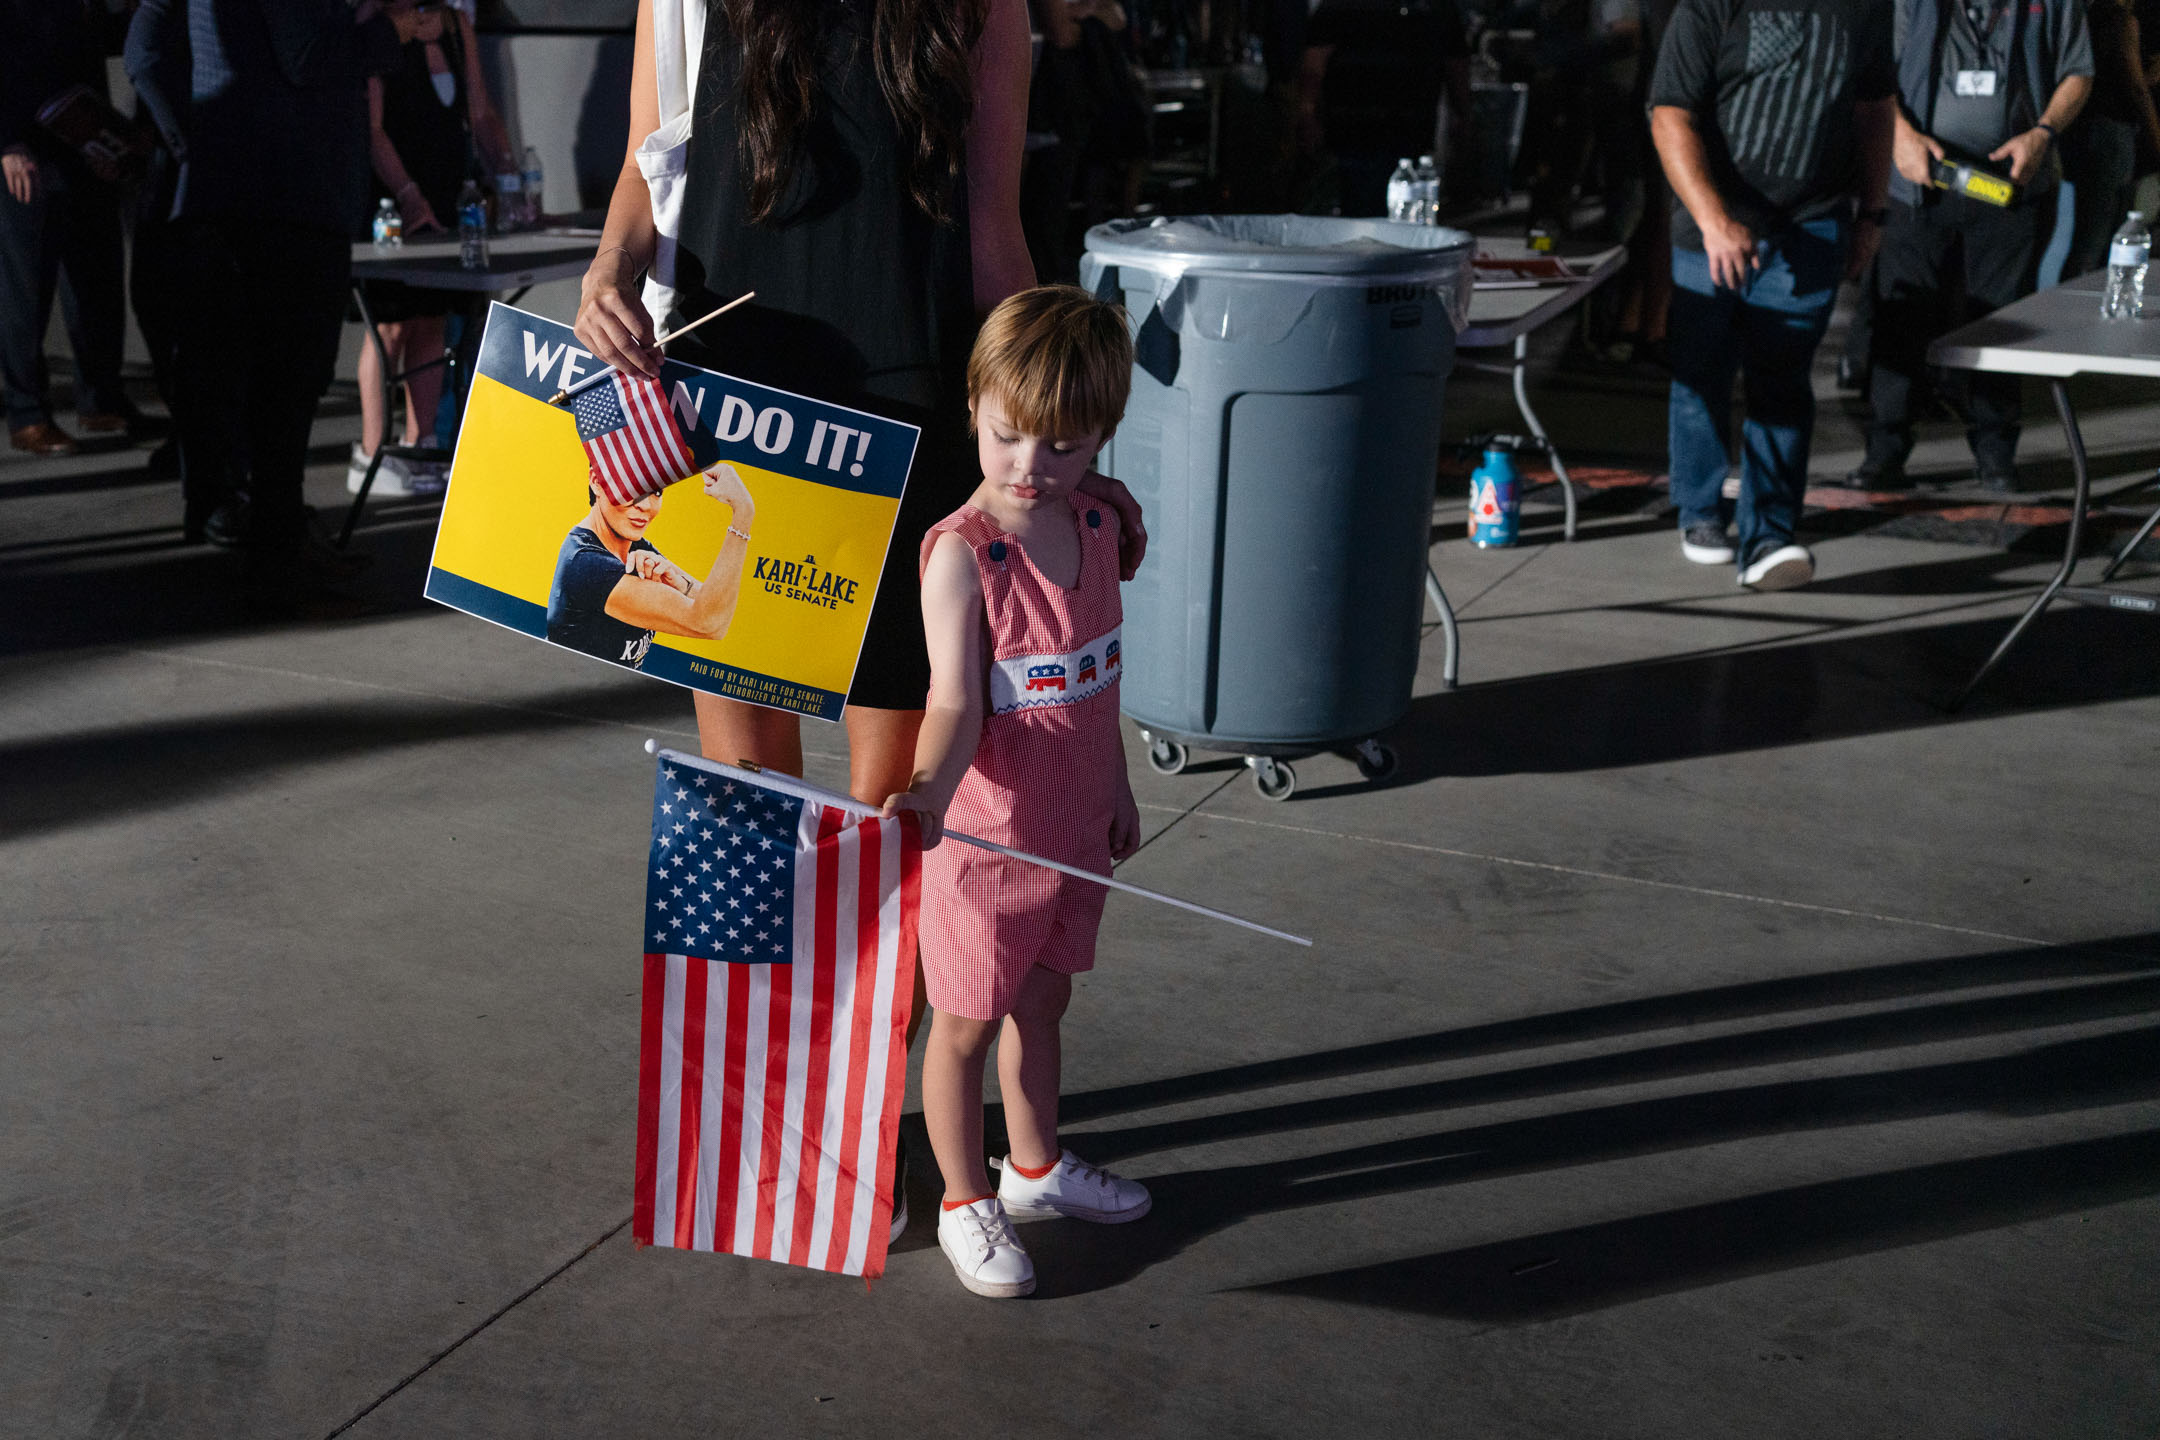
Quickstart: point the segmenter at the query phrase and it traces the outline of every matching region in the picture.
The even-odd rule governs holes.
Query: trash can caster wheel
[[[1169,775],[1179,774],[1185,769],[1189,759],[1187,747],[1180,742],[1161,738],[1151,738],[1147,757],[1150,767],[1158,773]]]
[[[1287,800],[1295,790],[1296,778],[1294,769],[1290,763],[1263,756],[1253,758],[1248,762],[1253,770],[1255,785],[1262,797],[1277,801]]]
[[[1392,747],[1372,739],[1359,741],[1353,752],[1353,758],[1361,775],[1369,782],[1382,782],[1392,777],[1398,769],[1398,756]]]

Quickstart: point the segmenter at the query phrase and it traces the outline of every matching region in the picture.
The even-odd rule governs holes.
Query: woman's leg
[[[968,1201],[993,1193],[984,1157],[982,1087],[986,1057],[1000,1022],[974,1020],[936,1011],[925,1055],[922,1079],[925,1123],[944,1183],[946,1201]]]
[[[1062,1152],[1056,1133],[1061,1066],[1060,1022],[1071,997],[1071,976],[1036,966],[1023,981],[1012,1012],[1003,1023],[998,1052],[998,1065],[1011,1159],[1016,1164],[1033,1170],[1056,1163]]]
[[[386,397],[383,365],[373,344],[363,344],[360,348],[358,376],[362,415],[361,444],[364,453],[372,456],[386,429]],[[404,326],[402,322],[378,324],[377,333],[392,364],[401,366],[404,341]]]
[[[444,369],[439,363],[412,375],[406,383],[406,418],[403,443],[407,445],[432,444],[444,381]],[[398,360],[401,371],[440,360],[444,347],[444,316],[419,316],[406,322],[403,348]]]
[[[763,768],[799,777],[803,773],[800,719],[789,713],[699,692],[694,697],[702,753],[706,758],[732,764],[747,760]]]

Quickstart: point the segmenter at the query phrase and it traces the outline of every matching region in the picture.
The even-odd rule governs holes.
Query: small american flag
[[[698,467],[670,411],[662,384],[655,378],[618,372],[574,396],[572,406],[578,433],[589,459],[591,484],[613,503],[624,506],[696,472]]]
[[[670,750],[660,756],[647,887],[634,1237],[642,1243],[744,1255],[865,1277],[882,1275],[891,1214],[890,1192],[905,1079],[905,1028],[911,1010],[920,853],[918,830],[903,820],[863,819],[780,788],[786,780],[698,762]]]

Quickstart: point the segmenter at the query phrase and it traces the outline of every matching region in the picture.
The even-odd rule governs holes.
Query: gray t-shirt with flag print
[[[1856,103],[1882,100],[1895,93],[1891,0],[1680,0],[1660,49],[1648,103],[1690,110],[1704,139],[1712,181],[1730,213],[1760,236],[1772,236],[1794,223],[1842,213],[1858,179],[1852,110]],[[1702,235],[1691,215],[1675,201],[1673,243],[1701,250]]]

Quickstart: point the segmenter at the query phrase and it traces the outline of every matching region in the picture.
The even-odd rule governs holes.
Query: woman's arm
[[[949,533],[941,536],[922,575],[922,612],[932,676],[924,717],[917,739],[913,779],[908,791],[888,797],[882,812],[889,817],[907,809],[921,815],[924,847],[935,847],[942,833],[943,817],[979,746],[986,708],[986,618],[979,574],[968,543]]]
[[[637,148],[659,125],[651,0],[639,0],[629,100],[629,138],[624,163],[612,194],[599,250],[585,277],[573,329],[579,340],[602,363],[657,378],[664,356],[653,343],[653,329],[638,290],[638,277],[652,262],[656,241],[650,194],[637,160]]]
[[[731,507],[729,527],[706,579],[686,593],[673,584],[627,572],[610,593],[604,609],[610,616],[629,624],[687,638],[724,639],[736,608],[754,520],[754,503],[733,467],[721,463],[706,473],[705,493]]]
[[[1031,45],[1026,0],[993,0],[974,52],[974,107],[966,139],[970,239],[975,307],[983,315],[1008,296],[1033,286],[1036,278],[1020,223],[1019,200],[1031,57]]]
[[[383,125],[384,91],[381,78],[371,76],[367,81],[371,158],[375,175],[390,192],[408,230],[415,232],[429,228],[443,228],[416,183],[412,181]]]
[[[484,154],[488,155],[496,173],[517,168],[517,157],[512,150],[506,126],[492,101],[481,65],[477,37],[473,22],[462,10],[457,15],[465,60],[465,83],[470,121],[475,141]]]

